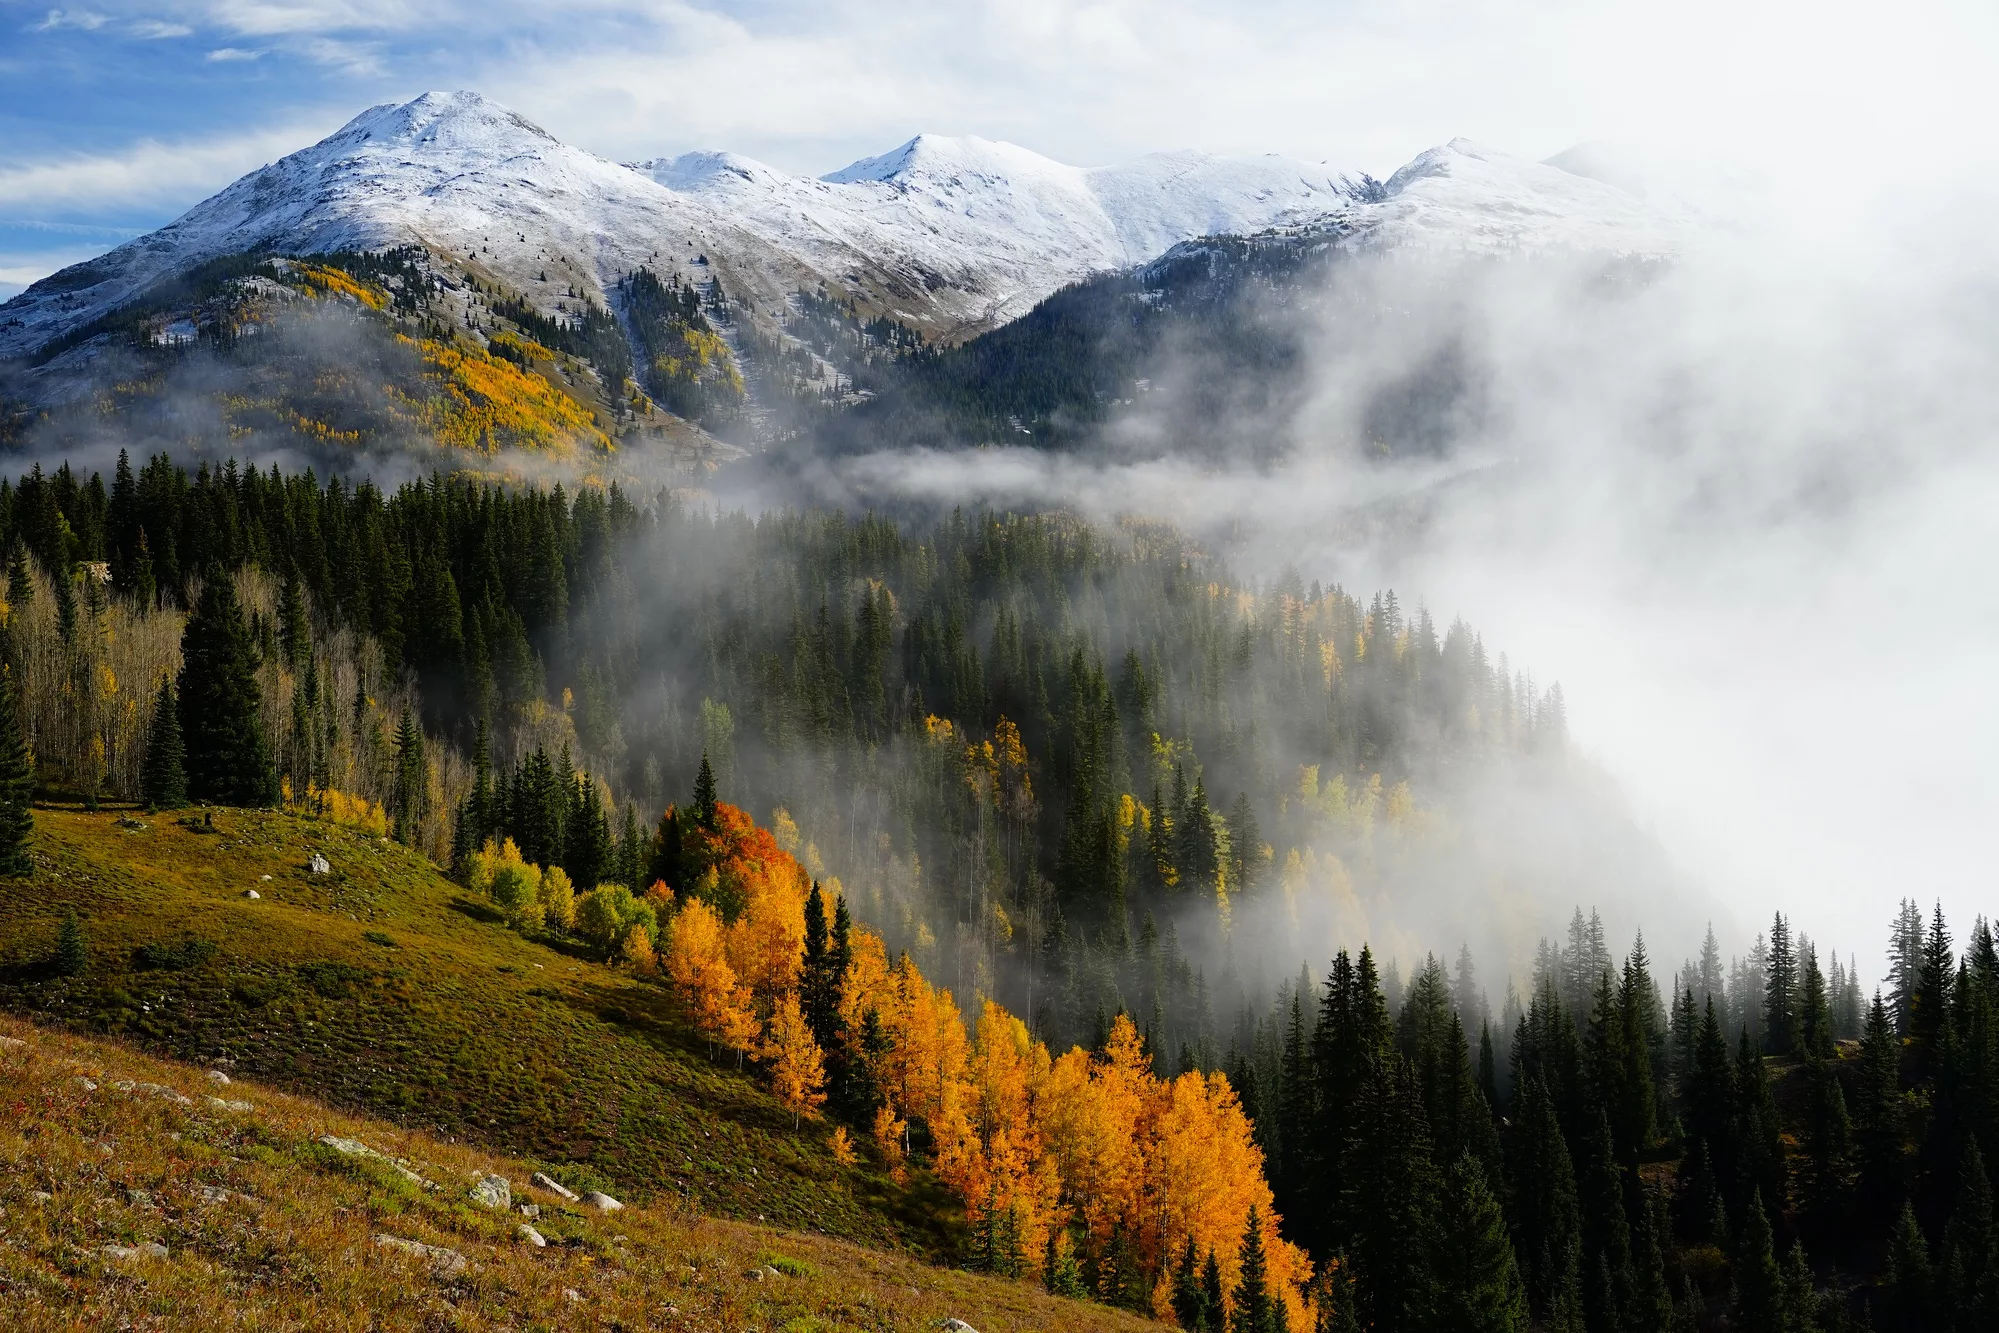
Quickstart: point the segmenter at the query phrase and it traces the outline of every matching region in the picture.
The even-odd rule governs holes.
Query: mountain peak
[[[549,132],[509,108],[475,91],[429,91],[404,104],[386,103],[365,110],[325,142],[329,144],[348,144],[382,138],[454,148],[480,148],[522,133],[552,145],[558,141]]]
[[[893,182],[921,177],[940,178],[968,173],[993,179],[1076,174],[1078,170],[1011,143],[970,136],[918,135],[890,152],[859,160],[820,178],[828,183]]]

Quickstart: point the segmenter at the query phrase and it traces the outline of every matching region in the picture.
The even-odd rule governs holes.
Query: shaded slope
[[[121,1033],[174,1058],[213,1062],[344,1106],[555,1163],[579,1163],[635,1195],[680,1198],[705,1211],[818,1229],[875,1244],[951,1250],[947,1204],[834,1162],[823,1125],[802,1127],[749,1077],[714,1062],[675,1019],[663,989],[515,936],[417,854],[344,828],[276,813],[215,811],[212,834],[162,818],[131,829],[108,815],[38,811],[35,882],[0,887],[0,1005],[76,1029]],[[62,913],[72,907],[87,923],[92,967],[82,978],[52,978],[43,964]],[[190,967],[149,966],[145,946],[180,951]],[[332,874],[312,876],[305,867],[315,851],[328,857]]]

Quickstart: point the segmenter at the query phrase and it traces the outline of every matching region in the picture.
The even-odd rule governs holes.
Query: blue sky
[[[1914,150],[1944,159],[1967,125],[1991,124],[1985,64],[1999,44],[1990,4],[1919,0],[1894,14],[1850,0],[1633,0],[1123,0],[583,0],[554,4],[506,0],[172,0],[0,1],[0,293],[163,223],[242,173],[327,134],[365,106],[437,88],[472,87],[515,107],[567,140],[618,159],[713,147],[743,152],[789,170],[820,173],[928,130],[1009,139],[1068,162],[1103,162],[1166,147],[1279,152],[1383,175],[1422,149],[1460,134],[1538,158],[1588,138],[1665,142],[1699,154],[1754,138],[1795,156],[1892,161]]]

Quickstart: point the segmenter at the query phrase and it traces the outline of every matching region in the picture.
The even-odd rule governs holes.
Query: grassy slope
[[[33,881],[0,883],[0,1006],[70,1030],[123,1034],[154,1053],[215,1065],[350,1109],[580,1171],[639,1198],[678,1198],[703,1211],[948,1256],[955,1244],[951,1207],[932,1185],[899,1189],[872,1171],[840,1168],[828,1150],[826,1125],[794,1126],[791,1115],[732,1063],[716,1064],[676,1021],[660,987],[511,934],[418,854],[335,825],[268,812],[215,811],[213,833],[190,829],[165,816],[131,829],[110,813],[38,810]],[[63,911],[72,906],[86,922],[92,965],[82,978],[54,978],[46,965]],[[216,944],[214,955],[185,970],[136,967],[134,949],[191,936]],[[332,875],[306,873],[312,852],[328,856]]]
[[[215,1086],[199,1071],[137,1054],[108,1039],[51,1032],[0,1016],[0,1326],[10,1330],[254,1328],[371,1329],[760,1329],[789,1333],[932,1328],[955,1316],[988,1333],[1030,1329],[1140,1330],[1142,1321],[1103,1307],[1053,1299],[1026,1285],[927,1267],[911,1258],[834,1239],[700,1217],[672,1197],[605,1215],[526,1187],[530,1164],[343,1114],[248,1083]],[[524,1217],[473,1207],[466,1192],[473,1176],[506,1175],[516,1196],[539,1205],[547,1249],[530,1248],[516,1232]],[[353,1139],[402,1162],[429,1183],[415,1186],[382,1162],[347,1158],[315,1142],[327,1133]],[[383,1235],[453,1250],[467,1262],[456,1274],[378,1243]],[[148,1242],[165,1246],[164,1258],[105,1252]],[[210,1097],[249,1103],[230,1110]]]

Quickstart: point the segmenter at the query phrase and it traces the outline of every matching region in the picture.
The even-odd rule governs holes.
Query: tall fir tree
[[[704,749],[694,791],[694,814],[700,827],[713,832],[719,827],[719,799],[717,786],[708,754]]]
[[[1474,1333],[1520,1333],[1528,1327],[1526,1296],[1501,1208],[1486,1179],[1486,1171],[1477,1158],[1466,1152],[1444,1173],[1432,1266],[1433,1301],[1429,1317],[1430,1327]]]
[[[20,728],[20,710],[11,665],[0,662],[0,876],[21,878],[33,873],[29,847],[33,826],[31,805],[34,782],[33,767]]]
[[[177,691],[189,797],[195,800],[238,806],[270,806],[278,800],[278,776],[260,719],[260,692],[255,676],[257,661],[247,625],[230,578],[218,572],[206,580],[197,608],[183,629],[182,665]]]
[[[1228,1333],[1282,1333],[1283,1308],[1270,1289],[1260,1211],[1252,1204],[1239,1251],[1239,1276],[1231,1304]]]
[[[184,809],[188,804],[187,785],[178,701],[169,678],[162,677],[154,703],[154,711],[141,776],[141,797],[147,808],[154,810]]]

